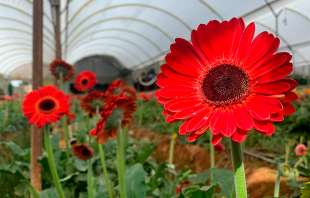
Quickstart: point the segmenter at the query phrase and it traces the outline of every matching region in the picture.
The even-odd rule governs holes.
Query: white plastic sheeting
[[[258,31],[268,30],[278,34],[282,41],[280,50],[290,50],[293,54],[295,70],[309,74],[310,52],[310,0],[253,0],[249,1],[241,0],[119,0],[73,0],[69,1],[61,0],[61,25],[63,53],[65,59],[71,63],[92,55],[107,55],[115,57],[124,67],[134,70],[150,64],[163,58],[173,40],[177,37],[189,38],[191,30],[199,25],[213,19],[228,19],[235,17],[243,16],[247,22],[256,21]],[[26,0],[0,0],[0,73],[17,77],[30,77],[31,73],[32,13],[32,1]],[[44,0],[44,60],[47,65],[54,58],[54,35],[50,3]]]

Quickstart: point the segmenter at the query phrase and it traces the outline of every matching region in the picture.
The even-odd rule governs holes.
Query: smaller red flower
[[[74,75],[74,70],[73,66],[66,62],[62,60],[56,59],[50,63],[49,67],[52,74],[57,80],[60,80],[62,78],[63,81],[67,81],[71,79]]]
[[[91,116],[96,114],[98,109],[98,112],[101,112],[103,108],[106,96],[104,92],[99,91],[95,90],[93,90],[87,95],[81,99],[81,107]]]
[[[75,85],[74,85],[77,90],[83,92],[87,91],[94,87],[94,86],[96,83],[96,74],[94,72],[88,71],[81,71],[77,77],[76,77],[75,81]]]
[[[73,141],[71,142],[72,150],[73,154],[79,159],[82,160],[86,160],[90,159],[93,155],[93,150],[89,145],[80,143],[76,142],[78,141]]]
[[[68,111],[66,114],[67,118],[67,123],[69,124],[73,122],[74,122],[75,118],[76,120],[76,115],[72,112]]]
[[[214,149],[218,152],[222,152],[225,151],[225,148],[223,144],[221,143],[217,143],[219,144],[214,145]]]
[[[125,93],[121,93],[119,96],[111,95],[109,95],[106,103],[103,109],[100,114],[101,118],[98,122],[95,130],[91,130],[89,135],[96,136],[97,138],[98,143],[105,143],[107,139],[112,138],[116,136],[116,132],[118,128],[120,122],[122,127],[126,127],[131,122],[133,114],[136,108],[135,100],[133,100],[133,98],[129,96]]]
[[[118,95],[122,94],[126,95],[130,97],[134,100],[136,100],[136,91],[132,88],[128,86],[125,82],[119,79],[115,80],[114,80],[109,86],[106,91],[107,95],[111,95],[120,96]]]
[[[303,144],[298,144],[295,148],[295,154],[298,156],[302,156],[306,155],[308,151],[307,147]]]
[[[25,96],[22,107],[24,115],[28,120],[30,124],[32,124],[40,128],[46,125],[51,123],[56,122],[69,111],[69,97],[65,93],[54,86],[45,86],[31,92]]]
[[[145,93],[147,92],[141,92],[139,96],[140,99],[146,102],[151,100],[152,99],[154,95],[153,92]]]

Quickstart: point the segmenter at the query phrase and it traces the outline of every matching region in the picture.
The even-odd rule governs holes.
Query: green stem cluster
[[[53,152],[53,150],[49,134],[49,127],[46,127],[46,129],[44,133],[44,141],[45,147],[47,154],[49,168],[51,172],[52,178],[58,194],[59,196],[59,198],[65,198],[64,192],[62,186],[60,182],[60,179],[58,175],[56,164]]]
[[[103,170],[104,184],[105,182],[106,187],[108,192],[109,198],[113,198],[114,196],[112,185],[112,184],[109,177],[107,170],[105,159],[105,155],[103,146],[102,144],[98,144],[99,154],[100,159]]]
[[[118,172],[119,188],[120,198],[126,198],[126,187],[125,174],[126,172],[125,167],[126,163],[125,160],[125,156],[126,132],[124,129],[120,128],[119,133],[117,137],[117,168]]]

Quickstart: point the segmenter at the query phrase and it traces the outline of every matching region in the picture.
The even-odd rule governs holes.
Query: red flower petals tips
[[[73,66],[62,60],[61,60],[55,59],[57,60],[52,61],[49,66],[51,72],[54,77],[58,80],[60,80],[62,78],[63,81],[67,81],[71,79],[74,75],[74,70]]]
[[[28,120],[30,124],[32,124],[40,128],[46,125],[57,121],[63,116],[69,112],[69,97],[62,91],[53,86],[45,86],[31,92],[25,96],[22,107],[24,115]]]
[[[93,115],[102,111],[105,101],[106,96],[105,92],[94,90],[93,90],[84,97],[81,100],[81,106],[88,114],[92,116]]]
[[[74,87],[79,91],[84,92],[90,90],[96,83],[96,74],[94,72],[88,71],[81,71],[77,77],[76,76]]]
[[[210,128],[213,137],[212,144],[218,144],[223,137],[228,137],[237,142],[243,142],[252,128],[265,135],[272,135],[275,130],[273,122],[283,122],[283,117],[294,112],[291,102],[297,98],[292,91],[296,86],[296,82],[288,77],[292,70],[291,55],[285,52],[276,52],[279,46],[279,39],[273,35],[263,31],[255,37],[255,23],[245,26],[243,19],[234,18],[228,21],[211,21],[207,24],[200,25],[197,29],[192,31],[191,42],[179,38],[170,46],[170,51],[166,57],[166,63],[161,68],[161,72],[158,77],[157,84],[160,88],[155,94],[158,100],[164,107],[165,116],[169,122],[180,120],[184,122],[180,127],[179,134],[188,136],[188,141],[194,141]]]

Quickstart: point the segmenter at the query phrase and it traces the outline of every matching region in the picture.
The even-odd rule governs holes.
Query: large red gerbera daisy
[[[83,98],[81,100],[81,107],[91,116],[95,115],[97,113],[101,112],[103,108],[105,99],[106,97],[105,93],[101,91],[93,90],[87,95]]]
[[[96,83],[96,74],[94,72],[88,71],[84,71],[80,72],[78,76],[77,76],[75,80],[75,84],[74,85],[77,90],[83,92],[90,90]]]
[[[66,62],[62,60],[56,59],[50,63],[49,67],[51,72],[54,77],[58,80],[62,79],[64,82],[69,80],[73,77],[74,73],[74,69],[73,66]]]
[[[275,130],[273,123],[283,121],[283,116],[293,113],[291,102],[297,97],[292,91],[296,86],[296,82],[287,77],[292,71],[291,56],[288,52],[276,52],[279,46],[279,39],[271,34],[263,32],[254,37],[255,27],[254,22],[245,27],[243,19],[233,19],[221,22],[214,20],[206,24],[199,25],[198,29],[192,31],[191,42],[179,38],[170,46],[171,51],[166,57],[166,64],[161,67],[161,73],[158,77],[157,83],[160,88],[156,95],[158,100],[164,107],[164,113],[167,117],[167,121],[184,120],[179,129],[179,134],[188,136],[188,141],[194,141],[210,128],[213,136],[213,144],[219,143],[223,137],[228,137],[237,142],[241,142],[245,140],[249,130],[254,129],[266,135],[272,135]]]
[[[26,95],[22,105],[24,115],[28,119],[31,124],[35,125],[40,128],[46,125],[57,121],[64,115],[69,111],[69,97],[62,91],[53,86],[45,86],[33,91]]]

